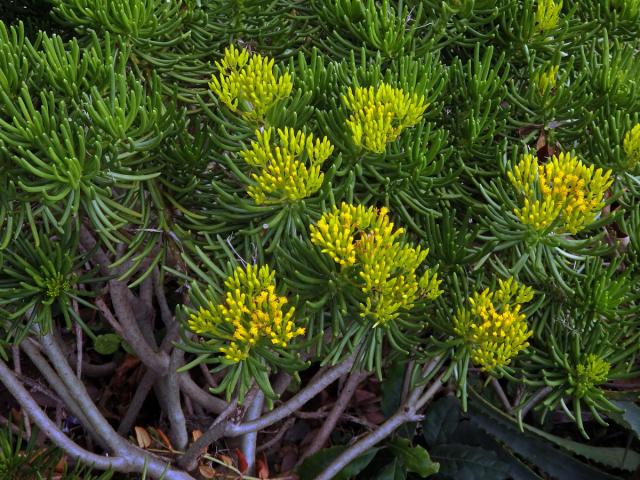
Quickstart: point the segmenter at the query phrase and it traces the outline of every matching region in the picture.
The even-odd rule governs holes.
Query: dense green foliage
[[[514,401],[509,416],[522,424],[533,397],[539,423],[548,413],[564,412],[583,438],[625,413],[616,401],[636,398],[626,381],[638,378],[640,245],[640,132],[632,130],[640,123],[640,6],[639,0],[406,0],[271,1],[53,0],[53,18],[65,37],[43,31],[26,35],[23,23],[0,24],[0,326],[4,352],[30,334],[80,324],[87,336],[97,342],[111,331],[102,317],[90,314],[108,279],[124,280],[134,292],[158,270],[163,285],[171,288],[181,329],[180,348],[188,353],[186,371],[202,362],[227,373],[214,393],[243,398],[255,381],[270,401],[278,399],[270,384],[279,369],[296,375],[312,364],[336,364],[354,353],[357,364],[387,382],[389,373],[409,364],[410,385],[426,384],[442,371],[464,408],[496,412],[472,399],[495,378]],[[109,272],[86,266],[98,249],[112,259]],[[505,443],[513,431],[497,425],[492,435]],[[92,252],[81,238],[92,234],[99,242]],[[444,442],[426,442],[442,456]],[[423,367],[435,359],[427,376]]]

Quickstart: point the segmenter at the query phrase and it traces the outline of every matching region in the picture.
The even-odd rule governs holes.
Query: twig
[[[22,375],[20,352],[18,345],[15,345],[11,347],[13,366],[15,372],[18,377]],[[23,422],[25,430],[25,435],[28,440],[31,436],[31,426],[28,414],[23,411]]]
[[[81,380],[82,376],[83,345],[83,335],[82,328],[79,323],[75,322],[74,325],[75,329],[76,343],[76,374],[79,380]],[[79,312],[77,301],[74,299],[72,299],[72,307],[75,311],[78,316]]]
[[[255,464],[256,454],[257,431],[247,433],[243,436],[241,441],[242,451],[247,462],[247,473],[253,476]],[[264,404],[264,394],[260,389],[256,394],[246,413],[245,418],[246,421],[253,421],[260,417]]]
[[[40,341],[48,357],[56,370],[59,374],[60,378],[92,426],[109,447],[113,451],[120,455],[126,454],[127,450],[126,441],[115,431],[100,412],[86,390],[84,385],[77,378],[67,362],[65,357],[56,340],[51,332],[42,336]]]
[[[329,413],[322,426],[315,436],[312,442],[308,447],[300,458],[300,462],[320,450],[326,443],[343,413],[346,409],[357,388],[361,381],[365,379],[369,374],[361,372],[351,372],[341,392],[332,409]]]
[[[203,450],[204,450],[212,443],[223,437],[225,430],[227,420],[237,411],[237,399],[234,399],[218,416],[206,432],[188,448],[188,449],[178,460],[178,464],[187,471],[191,471],[195,469],[197,465],[198,458]]]
[[[212,395],[199,387],[197,383],[192,379],[188,372],[183,372],[178,374],[180,388],[184,394],[189,396],[192,400],[209,411],[220,415],[227,407],[228,403]]]
[[[263,443],[256,448],[256,453],[266,451],[278,443],[283,438],[286,433],[293,425],[296,421],[296,417],[292,417],[287,419],[279,429],[275,435],[268,441]]]
[[[520,410],[519,414],[520,418],[525,418],[529,411],[533,408],[542,400],[552,391],[552,387],[545,386],[533,395],[523,406]]]
[[[118,426],[117,433],[124,436],[129,432],[139,413],[158,375],[153,371],[147,370],[144,374],[137,387],[133,397],[129,405],[125,415]]]
[[[339,364],[325,371],[320,378],[315,379],[307,386],[282,405],[258,419],[240,424],[228,422],[225,432],[225,436],[232,437],[236,437],[241,436],[249,432],[256,431],[266,428],[283,419],[291,415],[328,386],[343,375],[350,371],[353,365],[354,359],[353,354]]]
[[[88,433],[101,443],[103,447],[107,447],[106,441],[102,439],[98,432],[94,428],[82,411],[69,391],[60,378],[47,361],[41,354],[38,348],[33,344],[31,339],[26,339],[21,343],[21,347],[35,366],[47,381],[51,387],[68,409],[82,424]]]
[[[134,351],[139,359],[149,368],[155,371],[160,375],[165,375],[169,366],[169,357],[163,352],[158,352],[153,349],[145,339],[143,334],[140,329],[136,317],[129,299],[130,292],[126,283],[115,280],[109,281],[109,291],[113,307],[118,320],[120,324],[123,328],[121,334]]]
[[[410,396],[406,404],[395,414],[374,431],[359,441],[348,448],[315,478],[315,480],[330,480],[336,476],[345,466],[369,449],[392,434],[398,428],[405,423],[410,422],[419,421],[422,417],[416,413],[425,404],[442,388],[442,373],[426,392],[420,396],[422,388],[415,389]]]
[[[492,386],[496,392],[503,405],[507,411],[507,412],[511,413],[513,408],[502,387],[499,382],[496,378],[492,378],[491,382]]]
[[[20,383],[4,362],[0,358],[0,380],[24,409],[28,411],[35,424],[39,426],[40,432],[45,432],[48,438],[71,457],[95,468],[104,470],[111,469],[124,473],[141,473],[145,471],[156,479],[161,477],[165,480],[195,480],[189,475],[174,469],[169,465],[143,451],[132,446],[124,455],[113,457],[106,457],[95,454],[84,449],[68,438],[42,410]]]

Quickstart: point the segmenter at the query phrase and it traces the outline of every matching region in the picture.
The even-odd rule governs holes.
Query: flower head
[[[573,382],[575,389],[576,395],[579,399],[585,397],[594,387],[607,381],[608,376],[611,365],[606,361],[597,355],[593,354],[588,354],[584,360],[576,366]]]
[[[228,108],[235,112],[239,110],[248,118],[254,121],[262,120],[267,112],[277,101],[288,97],[292,90],[293,85],[291,76],[288,72],[278,76],[274,73],[274,60],[258,54],[250,54],[245,50],[239,50],[233,45],[225,49],[224,56],[216,65],[219,72],[219,76],[212,75],[212,81],[208,84],[220,101],[226,104]]]
[[[536,30],[541,31],[551,30],[551,29],[555,28],[559,21],[559,16],[562,9],[562,2],[561,0],[557,2],[553,0],[538,0],[537,10],[535,14]]]
[[[311,241],[343,268],[353,268],[357,273],[358,286],[366,298],[360,305],[362,317],[374,320],[374,326],[383,325],[398,317],[401,311],[410,310],[419,299],[435,299],[443,292],[439,289],[440,281],[435,273],[427,269],[421,276],[416,272],[427,256],[428,250],[406,244],[403,237],[404,229],[395,227],[388,217],[388,212],[386,208],[377,209],[343,203],[339,208],[335,207],[331,212],[325,213],[315,225],[311,225]]]
[[[342,101],[351,113],[346,123],[351,132],[354,143],[358,146],[377,153],[383,153],[387,143],[395,140],[405,128],[413,126],[419,122],[428,105],[423,95],[409,94],[400,89],[395,88],[382,82],[378,87],[362,87],[350,88],[346,94],[342,96]]]
[[[475,293],[468,300],[469,306],[465,308],[459,308],[453,320],[455,333],[464,339],[470,351],[472,361],[484,370],[489,372],[501,367],[507,366],[515,356],[529,345],[527,340],[533,334],[528,328],[525,314],[521,312],[521,305],[533,299],[533,292],[531,288],[522,285],[512,278],[504,281],[499,280],[499,286],[497,290],[486,289],[480,293]]]
[[[288,301],[286,297],[277,295],[275,291],[275,273],[266,266],[260,267],[249,265],[245,267],[237,267],[233,274],[225,280],[226,293],[224,302],[217,304],[211,301],[191,314],[188,321],[189,328],[197,334],[206,336],[226,344],[218,349],[228,360],[236,363],[246,359],[254,346],[261,342],[284,348],[292,339],[305,333],[305,329],[296,327],[293,320],[294,307],[285,308]]]
[[[314,140],[313,134],[308,134],[289,128],[277,131],[279,139],[279,146],[272,142],[273,129],[256,130],[257,141],[253,142],[250,149],[242,151],[241,155],[245,162],[251,166],[256,168],[260,171],[251,175],[256,183],[248,188],[248,192],[257,204],[270,204],[297,201],[308,197],[320,189],[325,175],[320,170],[322,164],[331,154],[334,148],[327,138]]]
[[[522,223],[533,226],[537,231],[543,231],[553,225],[559,226],[559,232],[565,231],[574,234],[585,228],[594,221],[605,204],[604,199],[605,192],[612,185],[611,171],[604,172],[601,168],[597,169],[593,166],[588,167],[580,160],[568,153],[562,153],[543,165],[539,165],[537,160],[532,154],[525,154],[517,164],[507,173],[510,181],[523,198],[523,206],[515,209],[515,213]]]
[[[532,80],[538,92],[541,97],[551,94],[556,87],[559,68],[559,65],[554,65],[545,70],[540,70],[535,73]]]
[[[634,126],[625,136],[623,146],[628,159],[627,166],[631,171],[640,165],[640,123]]]

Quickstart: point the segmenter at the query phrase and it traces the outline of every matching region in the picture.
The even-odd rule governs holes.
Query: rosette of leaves
[[[639,337],[637,315],[639,294],[630,281],[630,271],[620,272],[621,258],[604,267],[596,258],[586,263],[583,277],[574,279],[576,296],[550,296],[536,315],[533,325],[535,336],[531,342],[534,349],[524,359],[525,384],[534,388],[547,388],[548,393],[539,407],[546,414],[560,407],[577,425],[582,434],[588,438],[584,425],[583,413],[586,409],[599,424],[608,425],[603,417],[619,410],[611,401],[605,384],[636,376],[639,371],[634,359],[637,354]]]
[[[95,308],[86,299],[92,292],[79,288],[101,280],[94,272],[85,270],[86,255],[78,254],[78,236],[70,233],[60,234],[54,231],[47,234],[40,232],[33,236],[15,238],[2,254],[2,264],[0,268],[0,308],[4,309],[2,326],[5,333],[5,339],[18,343],[27,335],[33,331],[44,333],[49,332],[53,325],[54,318],[63,318],[68,329],[74,321],[79,323],[90,338],[95,339],[94,335],[77,311],[77,306]]]
[[[437,100],[446,83],[446,71],[433,54],[419,59],[412,56],[406,56],[384,67],[380,56],[368,61],[363,50],[359,67],[353,54],[328,75],[336,79],[334,83],[345,85],[343,89],[328,98],[327,104],[319,116],[319,123],[342,156],[335,157],[336,177],[331,184],[337,192],[351,196],[362,203],[382,203],[395,211],[409,227],[418,228],[414,217],[438,214],[431,207],[434,201],[436,188],[449,184],[455,177],[455,168],[448,163],[451,151],[446,147],[447,131],[435,126],[434,120],[441,105]]]
[[[268,399],[273,400],[277,397],[270,384],[269,376],[277,370],[283,370],[293,374],[304,366],[296,347],[298,343],[295,338],[305,336],[305,328],[297,324],[294,306],[289,305],[289,299],[276,291],[275,272],[267,265],[244,264],[231,268],[225,280],[206,285],[193,282],[190,287],[190,304],[179,309],[183,327],[183,349],[198,356],[181,369],[186,370],[201,363],[217,364],[213,372],[225,371],[224,377],[217,387],[210,389],[215,393],[224,392],[228,400],[234,395],[241,401],[254,383],[263,391]],[[223,273],[216,268],[213,275],[218,276]]]
[[[613,215],[605,216],[602,209],[613,199],[606,194],[613,181],[612,172],[588,165],[575,155],[569,153],[556,155],[543,164],[534,154],[526,153],[519,157],[519,161],[508,164],[502,174],[511,185],[507,186],[504,179],[495,179],[488,185],[479,185],[487,201],[486,216],[483,221],[491,237],[499,241],[494,245],[506,254],[495,258],[494,265],[504,276],[520,272],[531,284],[541,284],[552,281],[568,292],[573,292],[567,280],[577,274],[574,262],[586,260],[590,256],[604,255],[613,250],[613,246],[603,242],[606,232],[593,233],[597,228],[616,219]]]

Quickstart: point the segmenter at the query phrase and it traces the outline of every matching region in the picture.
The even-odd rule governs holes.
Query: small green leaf
[[[430,457],[428,452],[421,446],[412,446],[410,440],[403,438],[398,438],[389,445],[391,452],[403,461],[407,471],[417,473],[422,478],[426,478],[436,473],[438,473],[440,466],[437,462],[433,462]]]
[[[450,441],[450,436],[454,433],[460,422],[460,406],[458,401],[452,396],[445,396],[435,402],[428,410],[423,421],[423,436],[428,446],[432,446]]]
[[[118,349],[120,347],[121,341],[120,337],[117,334],[111,333],[107,334],[99,335],[94,339],[94,348],[96,352],[102,355],[109,355],[115,353]]]
[[[312,456],[308,457],[298,469],[298,475],[302,478],[314,478],[327,467],[341,454],[349,447],[345,446],[334,446],[320,451]],[[367,467],[380,448],[375,448],[367,451],[358,457],[350,463],[335,476],[334,475],[333,480],[348,480],[355,476]]]

